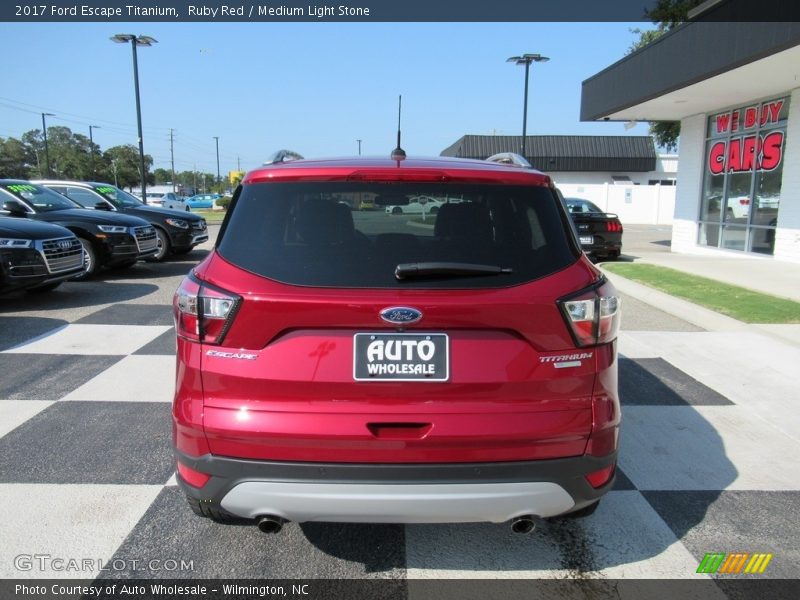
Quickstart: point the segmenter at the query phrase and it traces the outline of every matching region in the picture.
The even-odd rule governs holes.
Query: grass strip
[[[800,323],[800,303],[794,301],[752,291],[744,288],[689,274],[665,267],[655,265],[622,263],[604,263],[603,268],[611,272],[669,294],[689,301],[746,323],[768,323],[781,324]]]
[[[225,216],[226,212],[222,210],[202,209],[195,209],[191,211],[191,212],[205,218],[207,222],[212,223],[221,223]]]

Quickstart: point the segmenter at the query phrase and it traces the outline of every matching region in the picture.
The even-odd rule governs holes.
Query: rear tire
[[[393,208],[391,214],[396,215],[404,214],[403,213],[403,209],[398,206],[397,206]]]
[[[99,265],[97,259],[97,254],[91,241],[85,238],[78,238],[83,248],[85,263],[84,272],[79,276],[74,279],[78,281],[83,281],[89,279],[97,273],[99,269]]]
[[[211,519],[217,522],[230,522],[239,518],[229,513],[223,509],[210,503],[201,501],[187,495],[187,501],[192,511],[197,515],[202,517]]]

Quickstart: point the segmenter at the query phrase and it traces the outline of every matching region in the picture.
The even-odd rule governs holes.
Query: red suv
[[[591,512],[614,482],[620,412],[617,390],[616,338],[620,316],[616,290],[582,253],[563,200],[546,174],[482,161],[451,159],[356,159],[280,162],[250,172],[234,195],[213,252],[183,281],[173,298],[179,349],[173,420],[178,479],[195,513],[221,520],[233,517],[254,519],[262,531],[277,532],[285,520],[401,523],[511,521],[516,531],[531,531],[535,518]],[[421,197],[434,199],[436,209],[412,214],[387,214],[385,206],[403,206]]]

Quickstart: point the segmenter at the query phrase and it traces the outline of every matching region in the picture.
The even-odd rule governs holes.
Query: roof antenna
[[[402,99],[402,95],[399,96],[398,113],[398,120],[397,143],[397,147],[392,151],[391,156],[391,160],[402,160],[406,158],[406,153],[401,147],[401,128],[400,123],[401,117]]]

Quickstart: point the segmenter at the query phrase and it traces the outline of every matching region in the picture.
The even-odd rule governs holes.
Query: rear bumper
[[[582,250],[587,254],[605,256],[613,253],[617,254],[621,253],[622,243],[621,235],[607,237],[599,235],[593,235],[593,244],[582,244]]]
[[[212,475],[211,479],[200,489],[190,486],[178,475],[179,484],[187,495],[243,518],[271,515],[298,522],[315,521],[391,523],[481,522],[502,522],[524,515],[550,517],[577,510],[597,500],[613,486],[614,478],[595,490],[584,476],[615,463],[616,453],[600,458],[588,456],[525,462],[448,464],[341,464],[273,462],[232,459],[207,455],[194,459],[177,451],[177,459],[189,468]]]

